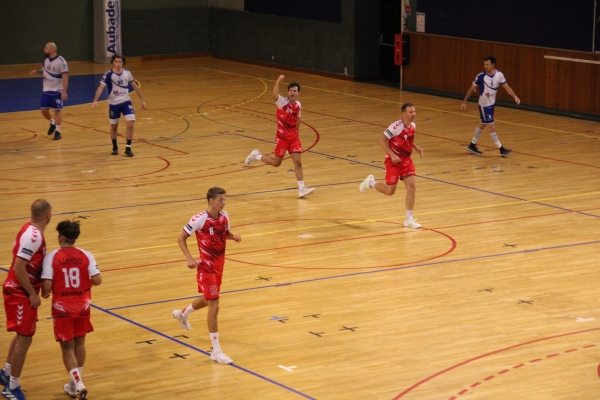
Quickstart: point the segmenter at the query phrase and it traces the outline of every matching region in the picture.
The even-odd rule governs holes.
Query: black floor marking
[[[318,319],[321,314],[313,314],[304,316],[302,316],[306,318],[307,317],[311,317],[316,318]]]
[[[534,301],[531,301],[519,300],[518,304],[527,304],[531,305]]]
[[[341,328],[340,331],[348,330],[353,332],[359,327],[350,327],[342,326],[342,330]]]
[[[136,344],[147,343],[145,344],[151,345],[154,343],[151,343],[156,341],[156,339],[151,339],[153,340],[148,340],[144,341],[136,342]]]
[[[190,338],[189,337],[185,335],[176,335],[178,336],[173,336],[173,338],[177,338],[182,337],[186,339]]]
[[[503,248],[504,247],[509,247],[516,248],[517,245],[515,244],[504,244]]]
[[[493,288],[489,288],[485,289],[477,290],[480,292],[484,291],[487,292],[491,292],[489,293],[493,292]]]
[[[269,280],[273,278],[271,277],[263,277],[259,276],[256,280],[260,280],[271,281]]]
[[[309,333],[319,337],[321,337],[321,335],[322,335],[326,332],[320,332],[316,333],[311,331],[309,331]]]
[[[187,356],[190,356],[190,354],[178,355],[180,354],[174,353],[174,354],[172,357],[168,357],[172,359],[175,358],[179,358],[186,359]]]

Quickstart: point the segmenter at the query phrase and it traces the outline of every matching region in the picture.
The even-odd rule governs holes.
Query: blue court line
[[[483,259],[501,257],[510,255],[523,254],[540,251],[546,251],[558,249],[596,244],[600,244],[600,240],[584,242],[546,247],[527,250],[523,250],[479,256],[462,258],[460,259],[439,261],[427,263],[403,266],[368,271],[364,271],[303,280],[254,287],[221,292],[219,294],[228,294],[258,290],[285,286],[302,283],[307,283],[355,276],[410,269],[469,261],[473,261]],[[199,297],[197,295],[187,297],[135,304],[124,306],[109,308],[106,310],[113,310],[138,307],[191,299]]]
[[[208,356],[211,354],[194,346],[172,337],[127,318],[112,312],[108,309],[101,308],[91,303],[92,307],[112,316],[120,319],[164,338],[171,341]],[[275,381],[263,375],[256,373],[234,363],[230,365],[230,366],[273,384],[307,399],[316,400],[316,399],[281,383]]]

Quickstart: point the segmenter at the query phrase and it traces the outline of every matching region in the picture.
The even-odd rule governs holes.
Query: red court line
[[[34,132],[23,128],[20,128],[23,130],[34,134],[33,136],[26,139],[16,140],[17,141],[0,142],[0,144],[4,145],[5,144],[16,143],[30,140],[35,138],[38,136],[37,133]]]
[[[593,328],[556,335],[532,340],[492,351],[472,358],[451,366],[432,375],[414,384],[410,387],[406,389],[394,398],[393,400],[398,400],[422,385],[448,372],[481,359],[500,353],[532,344],[563,337],[600,330],[600,326],[596,328]],[[497,373],[502,374],[509,372],[510,371],[505,369]]]
[[[189,154],[189,153],[164,146],[158,145],[154,143],[148,142],[144,140],[140,139],[135,139],[134,137],[133,141],[165,149],[183,154]],[[93,130],[104,133],[110,135],[110,132],[105,131],[92,127],[90,127],[63,120],[63,122],[69,124],[77,126],[84,128]],[[124,138],[126,137],[121,134],[118,134],[119,137]]]

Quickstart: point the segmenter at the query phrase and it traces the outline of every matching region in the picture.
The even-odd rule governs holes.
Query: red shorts
[[[393,185],[397,184],[399,180],[403,180],[403,178],[412,175],[416,174],[414,165],[410,157],[405,159],[401,159],[401,163],[393,163],[390,158],[385,158],[386,175],[385,179],[387,185]]]
[[[89,316],[86,317],[74,318],[54,318],[54,326],[55,340],[65,342],[72,340],[76,337],[84,337],[88,333],[94,331]]]
[[[198,291],[203,294],[204,298],[208,300],[214,300],[219,299],[219,295],[222,278],[222,274],[216,274],[208,273],[202,270],[198,270],[197,277]]]
[[[7,331],[13,331],[24,336],[33,336],[36,331],[36,323],[38,319],[38,308],[31,308],[31,304],[28,296],[17,294],[4,295],[4,305],[6,316],[6,321]]]
[[[299,138],[293,139],[285,139],[278,137],[276,139],[275,156],[282,158],[285,156],[286,151],[290,153],[302,153],[302,147]]]

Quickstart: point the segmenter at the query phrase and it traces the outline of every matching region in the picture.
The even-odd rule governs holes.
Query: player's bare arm
[[[197,263],[196,261],[190,253],[187,246],[187,239],[188,239],[190,235],[184,230],[183,229],[178,238],[178,243],[180,247],[186,258],[186,261],[188,268],[193,269],[197,269]]]
[[[98,274],[91,277],[91,281],[92,285],[96,286],[101,285],[102,281],[102,279],[101,274]]]
[[[97,101],[100,96],[106,85],[102,83],[100,83],[96,91],[92,104],[92,108],[95,109],[96,109],[97,105]]]
[[[274,100],[277,100],[279,97],[279,84],[285,79],[285,75],[280,75],[276,81],[273,90],[272,95]]]
[[[477,86],[475,85],[471,85],[471,86],[467,92],[465,97],[462,103],[461,104],[461,110],[466,111],[466,103],[473,92],[476,90]]]
[[[146,104],[142,96],[141,90],[139,88],[135,81],[134,81],[130,83],[136,93],[139,97],[141,101],[142,109],[146,109]]]
[[[392,162],[396,163],[400,162],[400,158],[393,152],[389,146],[389,142],[387,137],[383,134],[382,134],[379,139],[379,143],[383,150],[391,157],[392,161]]]
[[[17,256],[14,266],[14,272],[20,285],[27,293],[31,304],[30,305],[31,308],[38,308],[41,304],[41,300],[30,281],[27,272],[26,268],[28,261]]]
[[[420,156],[421,159],[424,153],[423,149],[419,147],[413,142],[413,146],[414,148]]]
[[[36,69],[30,71],[29,74],[30,75],[43,74],[43,69],[39,68],[41,69],[34,70]]]
[[[502,85],[504,88],[508,93],[515,101],[518,106],[520,104],[520,100],[516,95],[510,86],[506,83]]]
[[[49,298],[52,291],[52,280],[44,280],[42,286],[42,296],[44,299],[48,299]]]
[[[227,239],[233,240],[237,242],[241,242],[241,235],[237,234],[234,234],[229,231],[227,231]]]
[[[68,73],[62,73],[63,87],[63,91],[61,97],[63,101],[66,101],[68,98],[67,91],[69,82]]]

